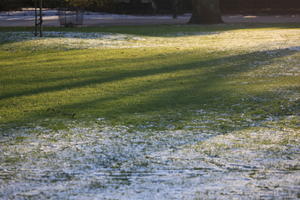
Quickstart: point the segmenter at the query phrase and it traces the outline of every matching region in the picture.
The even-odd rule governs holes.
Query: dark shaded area
[[[221,8],[223,14],[287,14],[300,13],[300,0],[220,0]],[[85,5],[87,10],[107,12],[139,14],[151,14],[156,13],[165,14],[169,14],[173,13],[173,0],[154,0],[156,9],[152,7],[154,6],[149,2],[146,1],[142,3],[141,1],[137,0],[133,0],[129,3],[125,1],[120,0],[120,2],[108,1],[102,2],[92,1],[89,5]],[[25,7],[33,7],[34,5],[33,0],[0,0],[0,10],[14,10],[19,9]],[[192,5],[191,0],[180,0],[178,11],[179,14],[192,11]],[[51,8],[55,8],[63,6],[64,2],[63,0],[47,0],[44,7]]]
[[[7,11],[8,10],[18,10],[22,8],[33,8],[34,6],[34,0],[1,0],[0,3],[0,11],[3,10]],[[64,5],[64,0],[44,0],[43,3],[44,7],[47,8],[56,8],[61,6]]]
[[[220,5],[220,0],[194,0],[192,1],[193,3],[192,16],[189,22],[189,23],[194,24],[219,24],[223,23],[221,14]]]
[[[220,4],[221,8],[223,14],[287,14],[300,13],[300,0],[238,0],[220,0]],[[133,1],[130,3],[116,3],[111,9],[106,11],[111,11],[119,13],[152,14],[154,11],[152,7],[151,3],[142,3],[138,1]],[[172,5],[174,0],[154,0],[157,7],[154,13],[167,14],[173,13],[174,9]],[[179,0],[178,9],[179,14],[182,13],[189,12],[193,11],[192,0]],[[92,9],[97,10],[94,6]]]
[[[300,1],[298,0],[220,0],[222,13],[227,14],[285,14],[300,13]]]

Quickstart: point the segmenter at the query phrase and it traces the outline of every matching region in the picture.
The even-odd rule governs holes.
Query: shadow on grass
[[[30,83],[52,82],[59,80],[68,80],[85,79],[81,81],[69,82],[53,86],[43,87],[22,91],[9,93],[0,95],[0,100],[7,99],[13,97],[18,97],[36,95],[43,93],[62,91],[66,89],[74,89],[80,87],[84,87],[92,85],[125,80],[133,78],[138,78],[163,74],[187,70],[198,70],[202,68],[206,70],[210,68],[217,67],[217,71],[215,68],[209,74],[200,76],[205,76],[208,82],[204,84],[194,83],[197,85],[201,85],[201,86],[213,83],[221,78],[215,75],[226,75],[253,69],[246,66],[254,59],[252,58],[258,56],[260,57],[265,56],[260,61],[262,62],[270,60],[270,55],[275,53],[277,54],[276,58],[290,55],[296,52],[283,49],[282,51],[276,50],[272,51],[263,51],[240,55],[218,58],[210,60],[204,59],[198,60],[197,57],[192,58],[194,62],[183,63],[171,65],[153,66],[145,68],[123,69],[119,69],[115,75],[115,69],[119,64],[126,63],[135,64],[139,65],[140,64],[144,65],[149,62],[154,60],[154,56],[135,58],[122,58],[103,60],[100,61],[104,63],[108,61],[115,64],[109,67],[111,69],[107,71],[99,70],[92,73],[68,76],[50,79],[48,78],[44,78],[37,81],[35,80],[30,81]],[[80,62],[77,66],[72,66],[72,70],[79,70],[84,68],[91,69],[97,69],[101,68],[98,63],[92,64],[89,62]],[[166,54],[163,59],[166,60],[176,57],[176,54]],[[192,51],[187,51],[179,56],[186,56],[191,58],[189,55]],[[197,77],[184,77],[183,80],[195,80]],[[44,61],[49,65],[49,69],[53,68],[53,65],[47,63],[50,61],[48,59]],[[31,65],[38,67],[39,63],[33,64]],[[67,65],[64,67],[68,68],[71,66]],[[24,69],[23,72],[26,73],[27,69]],[[197,74],[192,76],[199,76]]]
[[[23,97],[56,92],[87,87],[97,87],[102,84],[120,82],[120,88],[111,94],[105,95],[93,95],[65,104],[35,111],[30,111],[21,119],[10,121],[7,123],[18,123],[24,121],[36,120],[51,117],[59,117],[76,118],[84,120],[89,114],[91,118],[102,117],[117,120],[136,113],[142,114],[155,113],[159,113],[163,114],[169,110],[178,110],[183,113],[191,109],[200,109],[204,106],[211,108],[217,108],[225,112],[233,105],[239,103],[244,96],[240,91],[236,91],[236,87],[228,85],[228,77],[239,73],[253,70],[263,66],[266,60],[272,62],[273,59],[291,55],[296,52],[283,49],[280,50],[255,52],[241,55],[227,56],[216,58],[197,58],[198,55],[188,56],[189,52],[185,52],[191,61],[183,61],[179,64],[150,65],[145,68],[139,67],[122,71],[116,71],[114,67],[123,62],[136,63],[141,63],[151,58],[144,57],[133,60],[119,59],[116,65],[110,67],[111,71],[105,72],[101,71],[94,71],[87,74],[71,76],[74,79],[84,79],[79,81],[73,81],[53,86],[47,86],[34,89],[17,92],[12,92],[0,96],[2,100],[8,99],[14,97]],[[253,67],[251,64],[254,58],[261,63]],[[178,54],[168,55],[165,59],[177,58]],[[251,94],[254,95],[264,95],[271,96],[275,94],[267,93],[265,94]],[[156,79],[151,78],[159,75],[160,78]],[[54,81],[49,78],[42,81]],[[231,111],[232,112],[241,112],[241,110]],[[134,84],[130,83],[134,80]]]

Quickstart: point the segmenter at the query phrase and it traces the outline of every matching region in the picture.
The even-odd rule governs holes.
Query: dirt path
[[[94,15],[86,15],[85,18],[84,26],[103,26],[126,25],[144,25],[167,24],[186,24],[191,16],[187,14],[176,19],[174,19],[170,16],[140,16],[118,15],[111,15],[98,14]],[[236,15],[232,16],[223,16],[224,23],[300,23],[300,15],[290,15],[256,16],[249,16]],[[30,16],[26,15],[23,16],[19,15],[5,15],[1,14],[0,17],[0,27],[12,27],[25,26],[23,27],[33,26],[34,22],[34,16]],[[44,26],[60,26],[58,19],[58,16],[53,15],[49,16],[44,16]]]

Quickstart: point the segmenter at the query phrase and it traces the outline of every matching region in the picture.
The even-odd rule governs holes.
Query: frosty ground
[[[300,137],[299,124],[300,28],[294,25],[235,25],[193,26],[178,25],[172,26],[117,27],[64,29],[60,28],[46,28],[44,38],[34,38],[27,28],[2,28],[0,34],[0,64],[1,70],[0,93],[0,198],[11,199],[220,199],[295,199],[300,197]]]

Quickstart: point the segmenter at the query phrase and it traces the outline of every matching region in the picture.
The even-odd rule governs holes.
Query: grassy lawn
[[[28,150],[32,135],[41,141],[66,147],[82,140],[87,141],[92,148],[97,134],[91,130],[104,130],[105,126],[125,137],[109,139],[128,151],[126,156],[120,151],[104,145],[114,158],[105,161],[108,168],[129,170],[131,165],[152,169],[161,169],[160,165],[153,167],[154,163],[150,158],[163,159],[166,151],[176,146],[177,150],[166,155],[179,160],[172,160],[172,165],[180,167],[194,165],[186,161],[177,161],[195,154],[204,156],[207,162],[225,170],[229,169],[227,175],[238,169],[245,170],[249,165],[252,170],[246,173],[249,179],[257,181],[249,191],[272,197],[279,197],[262,189],[264,183],[273,190],[278,187],[281,192],[284,184],[278,180],[295,181],[286,183],[288,195],[299,195],[296,191],[300,183],[299,172],[299,153],[294,153],[295,149],[299,150],[300,134],[299,126],[300,70],[300,25],[218,25],[214,26],[168,26],[76,28],[72,29],[56,28],[45,28],[45,38],[32,38],[29,28],[0,28],[0,125],[2,150],[8,154],[1,157],[4,170],[25,162],[28,166],[33,163],[23,158],[16,149],[12,150],[11,145],[23,149],[27,157],[48,159],[47,154],[37,153],[39,146]],[[129,145],[136,144],[137,136],[142,145],[148,141],[143,156],[138,162],[132,158],[142,156],[137,148]],[[295,173],[292,179],[282,175],[275,182],[271,180],[276,170]],[[202,191],[189,191],[193,196],[181,196],[196,198],[204,194],[208,197],[220,197],[218,192],[210,195]],[[89,180],[92,187],[108,188],[111,184],[96,185],[95,180]],[[14,197],[15,191],[8,193],[3,190],[1,194],[5,197]],[[225,197],[234,197],[225,186]],[[238,173],[243,186],[245,173]],[[243,163],[243,167],[232,166],[236,162]],[[67,162],[65,157],[58,157],[59,162]],[[264,173],[266,182],[258,182]],[[208,134],[205,140],[197,138]],[[253,163],[257,158],[261,158],[261,162]],[[71,181],[60,177],[56,180]],[[48,133],[52,134],[51,138],[45,138]],[[125,160],[117,160],[124,155]],[[88,159],[86,153],[81,157]],[[53,155],[60,154],[56,150]],[[267,158],[274,159],[270,163]],[[66,142],[57,144],[62,140]],[[31,191],[33,187],[25,190]],[[33,165],[42,166],[38,163]]]
[[[86,120],[90,121],[97,118],[105,118],[115,123],[139,125],[148,120],[156,124],[166,120],[167,126],[170,119],[177,126],[182,126],[181,120],[189,120],[194,117],[191,111],[204,108],[216,110],[222,112],[230,112],[231,117],[235,118],[243,112],[247,117],[274,115],[279,116],[295,114],[296,101],[289,101],[288,95],[294,95],[299,88],[299,67],[297,63],[299,59],[299,50],[294,51],[287,49],[299,45],[299,29],[291,28],[276,28],[272,27],[262,28],[250,28],[235,26],[211,26],[205,27],[183,26],[157,27],[101,28],[71,29],[76,32],[101,31],[106,37],[105,32],[119,33],[115,37],[101,39],[91,38],[80,39],[81,35],[66,35],[67,39],[53,36],[45,39],[35,39],[16,34],[8,38],[11,33],[2,32],[1,36],[2,44],[0,49],[1,83],[1,98],[0,122],[5,125],[18,123],[42,121],[46,119],[59,118]],[[52,29],[50,31],[64,31],[64,29]]]

